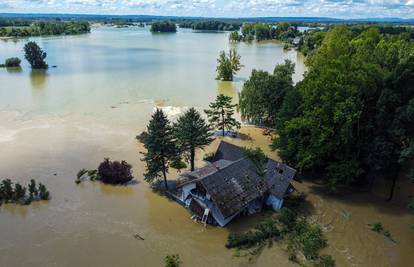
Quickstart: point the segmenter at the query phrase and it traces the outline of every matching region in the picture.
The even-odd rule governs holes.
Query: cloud
[[[410,18],[414,17],[414,0],[1,0],[0,7],[0,12],[42,12],[65,13],[84,13],[107,14],[143,14],[166,15],[205,16],[225,16],[229,17],[252,16],[318,16],[348,18],[371,17],[397,17]]]

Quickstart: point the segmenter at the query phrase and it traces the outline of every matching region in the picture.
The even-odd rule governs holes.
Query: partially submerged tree
[[[233,77],[243,66],[240,61],[241,57],[237,52],[236,49],[231,49],[228,54],[224,51],[221,51],[218,59],[217,60],[218,64],[217,69],[217,78],[218,80],[229,81],[233,81]]]
[[[6,67],[20,67],[21,61],[20,59],[16,57],[14,57],[6,59],[5,64]]]
[[[100,180],[105,183],[114,184],[125,184],[133,179],[132,172],[132,166],[125,161],[111,161],[107,158],[99,165],[97,174]]]
[[[173,137],[172,127],[167,117],[161,109],[157,109],[153,115],[147,127],[147,135],[144,141],[144,146],[147,151],[144,155],[144,160],[146,163],[146,171],[144,174],[145,180],[150,183],[153,183],[157,180],[163,178],[165,187],[168,190],[167,175],[170,165],[177,160],[177,149]]]
[[[189,159],[191,167],[191,171],[194,171],[195,151],[198,148],[203,148],[208,145],[213,141],[212,136],[211,130],[205,121],[201,116],[200,113],[193,108],[191,108],[181,116],[178,120],[174,125],[174,135],[178,145],[180,152],[186,153]]]
[[[393,35],[382,35],[378,29],[370,29],[360,32],[353,32],[349,27],[339,26],[328,32],[318,51],[308,58],[309,69],[303,81],[298,84],[295,89],[288,93],[278,115],[277,127],[279,136],[274,144],[283,160],[293,165],[303,172],[315,173],[324,178],[327,186],[333,191],[342,185],[364,185],[368,188],[373,185],[374,178],[384,176],[391,180],[389,198],[392,199],[395,186],[401,167],[414,158],[414,46],[407,34]]]
[[[47,53],[42,50],[38,45],[36,42],[31,41],[27,43],[24,47],[25,55],[26,60],[28,61],[32,68],[33,69],[47,69],[49,65],[45,62],[46,56],[47,58]]]
[[[240,124],[234,117],[235,108],[238,106],[236,104],[232,104],[232,98],[221,94],[216,97],[215,102],[210,103],[209,107],[210,109],[204,111],[207,115],[212,126],[222,131],[222,135],[225,136],[225,129],[230,131],[234,128],[240,128]]]

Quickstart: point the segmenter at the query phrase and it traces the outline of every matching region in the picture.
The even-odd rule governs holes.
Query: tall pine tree
[[[201,117],[200,113],[193,108],[192,108],[186,112],[178,120],[174,125],[174,134],[178,145],[181,152],[187,154],[191,165],[191,171],[194,171],[195,152],[196,148],[202,148],[207,145],[208,145],[213,141],[210,127],[206,124],[205,120]]]
[[[213,102],[209,105],[210,109],[204,111],[207,115],[212,126],[222,131],[222,134],[224,137],[226,129],[230,131],[234,128],[240,128],[240,123],[233,117],[235,110],[237,106],[236,104],[232,104],[232,98],[221,94],[217,96],[215,103]]]
[[[153,114],[148,126],[147,131],[148,135],[144,139],[144,145],[147,151],[144,155],[143,161],[145,161],[147,166],[144,177],[147,182],[152,183],[159,179],[164,179],[165,188],[168,189],[167,178],[166,176],[168,172],[170,165],[177,158],[177,151],[173,137],[172,127],[168,119],[161,109],[157,109],[155,113]]]

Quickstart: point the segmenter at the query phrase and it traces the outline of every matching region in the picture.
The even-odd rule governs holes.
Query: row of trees
[[[151,28],[150,31],[153,32],[175,32],[177,31],[177,27],[175,23],[170,21],[156,21],[151,24]]]
[[[324,177],[327,187],[335,191],[339,186],[346,185],[372,186],[375,179],[384,176],[391,179],[389,199],[392,198],[397,177],[402,166],[414,157],[414,45],[407,33],[397,35],[381,34],[379,30],[374,28],[358,33],[345,26],[338,26],[327,33],[318,51],[307,59],[309,69],[303,81],[294,86],[288,84],[280,88],[273,85],[277,95],[283,96],[282,104],[276,107],[276,116],[261,118],[254,104],[260,105],[261,110],[270,110],[261,101],[253,102],[248,95],[257,96],[264,95],[268,75],[254,73],[241,93],[240,107],[243,116],[274,125],[279,137],[274,140],[273,148],[278,150],[283,160],[299,169],[303,173],[311,173],[319,177]],[[286,72],[286,79],[293,72]]]
[[[292,39],[299,35],[299,32],[296,25],[292,25],[286,22],[280,22],[276,24],[266,23],[257,23],[247,24],[243,25],[242,30],[242,39],[245,41],[250,41],[255,39],[258,41],[273,39],[285,41],[293,40]],[[233,38],[236,36],[234,34]]]
[[[89,33],[91,29],[89,22],[85,21],[70,21],[66,22],[62,21],[39,21],[33,23],[29,25],[17,25],[5,27],[0,27],[0,36],[7,37],[20,37],[39,36],[58,35],[62,35],[64,34],[69,35]]]
[[[229,22],[214,20],[203,21],[195,20],[194,21],[190,20],[188,21],[184,21],[179,23],[179,27],[182,28],[190,28],[196,30],[201,30],[222,31],[237,31],[241,28],[242,24],[239,22]]]
[[[0,186],[0,206],[3,202],[8,203],[19,203],[27,205],[33,201],[42,200],[49,200],[50,196],[49,192],[46,188],[46,186],[41,183],[37,185],[36,181],[32,179],[29,184],[27,188],[18,183],[13,184],[13,183],[10,179],[6,179],[1,181]]]
[[[220,94],[214,102],[210,104],[210,109],[205,111],[209,119],[210,124],[204,120],[199,112],[192,108],[183,114],[173,125],[161,109],[157,109],[152,116],[147,128],[146,134],[141,135],[141,140],[147,150],[143,159],[146,163],[146,171],[144,175],[146,181],[152,184],[160,179],[164,180],[165,189],[168,189],[167,178],[168,169],[177,165],[176,163],[184,160],[190,162],[192,172],[195,168],[195,159],[196,149],[201,149],[210,144],[213,140],[213,127],[221,130],[224,136],[226,130],[231,130],[235,127],[240,127],[240,125],[233,117],[235,107],[232,103],[232,98]]]

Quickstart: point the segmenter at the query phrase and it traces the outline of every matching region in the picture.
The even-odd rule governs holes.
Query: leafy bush
[[[6,59],[5,64],[6,67],[19,67],[21,63],[21,60],[19,58],[13,57],[14,58],[10,58]]]
[[[382,223],[378,222],[374,223],[370,225],[371,226],[371,230],[378,233],[382,232],[384,229]]]
[[[277,226],[277,220],[274,218],[270,218],[261,222],[253,229],[244,233],[231,233],[228,238],[226,245],[227,248],[250,248],[260,243],[262,243],[266,240],[275,238],[280,236],[280,232]]]
[[[117,162],[119,161],[111,161],[107,158],[99,165],[98,170],[98,175],[101,179],[102,182],[112,184],[124,184],[132,180],[133,178],[131,168],[132,170],[132,166],[125,161]]]
[[[172,255],[167,255],[164,260],[165,262],[165,267],[179,267],[181,264],[181,262],[178,254],[174,254]]]
[[[322,236],[322,232],[321,228],[317,225],[311,225],[305,221],[301,221],[303,222],[297,224],[296,229],[297,238],[298,244],[301,250],[307,259],[317,259],[319,251],[327,246],[327,242]]]
[[[329,255],[321,255],[319,259],[315,264],[314,266],[317,267],[335,267],[336,265],[336,263],[334,259]]]
[[[216,153],[213,152],[205,154],[203,158],[205,161],[210,161],[208,162],[212,161],[215,155],[215,154]]]
[[[179,171],[183,169],[187,168],[187,164],[181,160],[177,160],[173,162],[172,162],[170,166],[175,169],[179,170]]]

